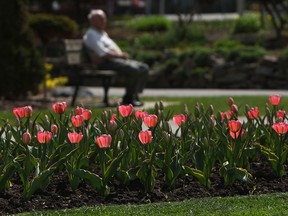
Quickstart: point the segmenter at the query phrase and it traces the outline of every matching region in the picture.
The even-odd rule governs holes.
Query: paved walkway
[[[175,97],[179,96],[180,97],[189,97],[194,96],[192,97],[215,96],[254,96],[252,95],[259,96],[268,96],[274,94],[279,94],[282,96],[288,96],[288,90],[270,90],[248,89],[193,89],[150,89],[148,88],[140,95],[145,96],[158,96]],[[103,87],[83,87],[82,90],[86,92],[92,96],[96,96],[103,95]],[[109,91],[109,96],[123,96],[125,92],[124,88],[111,87]],[[61,91],[65,91],[69,94],[71,94],[73,89],[69,87],[64,87],[66,88],[61,88]]]

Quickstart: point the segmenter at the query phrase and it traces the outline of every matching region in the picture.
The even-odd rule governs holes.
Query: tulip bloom
[[[31,117],[33,112],[33,110],[31,106],[26,106],[22,107],[19,107],[13,108],[13,113],[17,119],[18,118]]]
[[[97,136],[96,138],[96,142],[100,148],[108,148],[110,145],[112,140],[111,135],[107,134],[102,134],[101,136]]]
[[[281,96],[277,94],[276,95],[272,95],[269,97],[269,101],[271,105],[275,106],[279,105],[281,98]]]
[[[238,120],[232,120],[228,122],[229,130],[234,133],[238,132],[241,128],[241,124],[242,125],[240,121]]]
[[[109,127],[112,129],[116,129],[117,125],[116,120],[116,114],[113,113],[111,116],[111,118],[109,122]]]
[[[277,112],[276,110],[276,115],[277,119],[282,120],[283,120],[286,114],[286,111],[284,110],[278,110]]]
[[[75,115],[77,116],[72,116],[71,119],[73,126],[78,127],[82,126],[84,119],[83,115]]]
[[[148,114],[146,111],[138,110],[135,112],[135,117],[137,121],[140,117],[141,120],[145,115],[149,115]]]
[[[55,113],[59,114],[63,114],[65,111],[67,106],[66,102],[57,102],[53,104],[52,107]]]
[[[52,133],[48,131],[39,131],[37,134],[37,139],[39,143],[49,143],[51,141],[52,137]]]
[[[26,144],[32,143],[31,142],[32,138],[30,133],[29,132],[25,132],[23,135],[23,143]]]
[[[145,144],[149,144],[152,140],[153,139],[152,132],[148,130],[144,131],[140,131],[138,135],[138,137],[141,143],[145,145]]]
[[[181,126],[182,122],[185,123],[187,119],[187,117],[183,114],[177,114],[179,115],[174,115],[173,117],[173,121],[176,125]]]
[[[147,115],[143,116],[142,121],[143,119],[144,124],[148,127],[153,127],[157,124],[158,118],[155,114],[150,114],[152,115]]]
[[[92,115],[92,111],[87,109],[84,109],[82,113],[82,114],[84,118],[84,120],[89,120],[90,119]]]
[[[75,115],[82,115],[84,108],[83,107],[79,107],[77,106],[75,110]]]
[[[80,131],[80,133],[74,132],[68,132],[68,137],[71,143],[74,144],[80,143],[81,139],[82,141],[83,135]]]
[[[235,132],[230,131],[230,133],[229,131],[230,135],[233,139],[237,139],[239,137],[240,133],[242,137],[245,133],[245,131],[243,130],[240,131],[239,129],[239,131]]]
[[[252,108],[247,112],[249,119],[253,120],[254,119],[258,118],[259,114],[259,112],[258,107],[253,107],[255,108]]]
[[[287,133],[288,129],[288,124],[285,122],[277,122],[279,123],[274,123],[272,126],[272,127],[276,132],[276,133],[280,134],[284,134]]]
[[[133,112],[134,107],[132,106],[134,105],[131,104],[127,105],[121,105],[118,107],[119,113],[120,113],[122,117],[126,117],[130,116]]]

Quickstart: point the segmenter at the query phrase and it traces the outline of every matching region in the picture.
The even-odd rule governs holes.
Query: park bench
[[[67,63],[71,70],[68,77],[72,81],[74,88],[73,96],[72,99],[71,106],[74,106],[79,92],[79,88],[82,86],[92,86],[99,85],[99,80],[101,80],[104,91],[103,102],[106,106],[109,106],[109,101],[108,92],[111,84],[112,78],[116,76],[116,71],[110,70],[101,70],[97,69],[97,64],[93,64],[90,62],[89,55],[88,51],[84,47],[82,39],[65,39],[64,42],[65,47],[66,59]]]

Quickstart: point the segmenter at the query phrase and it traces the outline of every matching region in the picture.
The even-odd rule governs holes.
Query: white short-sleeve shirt
[[[105,31],[99,31],[93,28],[89,28],[85,35],[83,37],[83,41],[85,46],[89,49],[93,51],[94,51],[97,56],[102,57],[106,55],[111,51],[117,52],[118,53],[122,53],[121,49],[118,46],[108,35]]]

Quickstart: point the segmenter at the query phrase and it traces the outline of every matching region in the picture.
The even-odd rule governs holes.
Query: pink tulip
[[[111,135],[107,134],[109,135],[105,134],[100,135],[102,136],[97,136],[96,138],[96,142],[100,148],[106,148],[110,147],[111,142],[112,140]]]
[[[137,121],[140,117],[141,120],[145,115],[149,115],[148,114],[146,111],[138,110],[135,112],[135,117]]]
[[[145,144],[149,144],[152,140],[153,139],[152,132],[148,130],[144,131],[140,131],[138,135],[138,137],[141,143],[145,145]]]
[[[52,107],[55,113],[59,114],[63,114],[65,111],[67,107],[67,106],[66,102],[57,102],[53,104]]]
[[[80,143],[81,139],[82,141],[83,135],[80,131],[80,133],[74,132],[68,132],[68,137],[71,143],[73,144]]]
[[[42,131],[44,132],[39,131],[37,134],[37,139],[39,143],[49,143],[51,141],[52,137],[52,133],[48,131]]]
[[[13,113],[17,119],[18,118],[31,117],[33,112],[33,110],[31,106],[26,106],[22,107],[19,107],[13,108]]]
[[[229,130],[234,133],[235,133],[239,131],[242,125],[240,121],[238,120],[232,120],[228,122]]]
[[[230,133],[229,131],[230,135],[233,139],[237,139],[239,137],[240,133],[242,137],[245,133],[245,131],[243,130],[240,131],[240,130],[236,132],[234,132],[230,131]]]
[[[144,115],[142,118],[142,119],[144,123],[147,127],[153,127],[157,124],[158,118],[155,114],[152,114],[148,115]]]
[[[82,126],[84,119],[83,115],[74,115],[76,116],[72,116],[71,119],[72,123],[74,127],[78,127]]]
[[[284,110],[278,110],[277,112],[276,110],[276,115],[277,119],[282,120],[283,120],[286,114],[286,111]]]
[[[84,120],[89,120],[92,116],[92,111],[87,109],[84,109],[82,114],[84,118]]]
[[[272,126],[272,127],[276,132],[276,133],[280,134],[284,134],[287,133],[288,129],[288,124],[285,122],[277,122],[279,123],[274,123]]]
[[[133,112],[134,108],[132,104],[128,104],[130,105],[121,105],[118,107],[119,113],[120,113],[122,117],[126,117],[130,116]]]
[[[30,133],[29,132],[25,132],[23,135],[23,143],[26,144],[32,143],[31,142],[32,138]]]
[[[75,115],[82,115],[84,108],[82,107],[77,106],[75,109]]]
[[[272,94],[269,98],[269,101],[271,105],[275,106],[279,105],[281,98],[281,96],[277,94],[273,95]]]
[[[258,118],[259,114],[259,112],[258,107],[253,107],[255,108],[252,108],[247,112],[249,119],[253,120],[254,119]]]
[[[173,121],[176,125],[181,126],[181,124],[186,122],[187,118],[188,117],[183,114],[177,114],[179,115],[174,115],[173,117]]]

